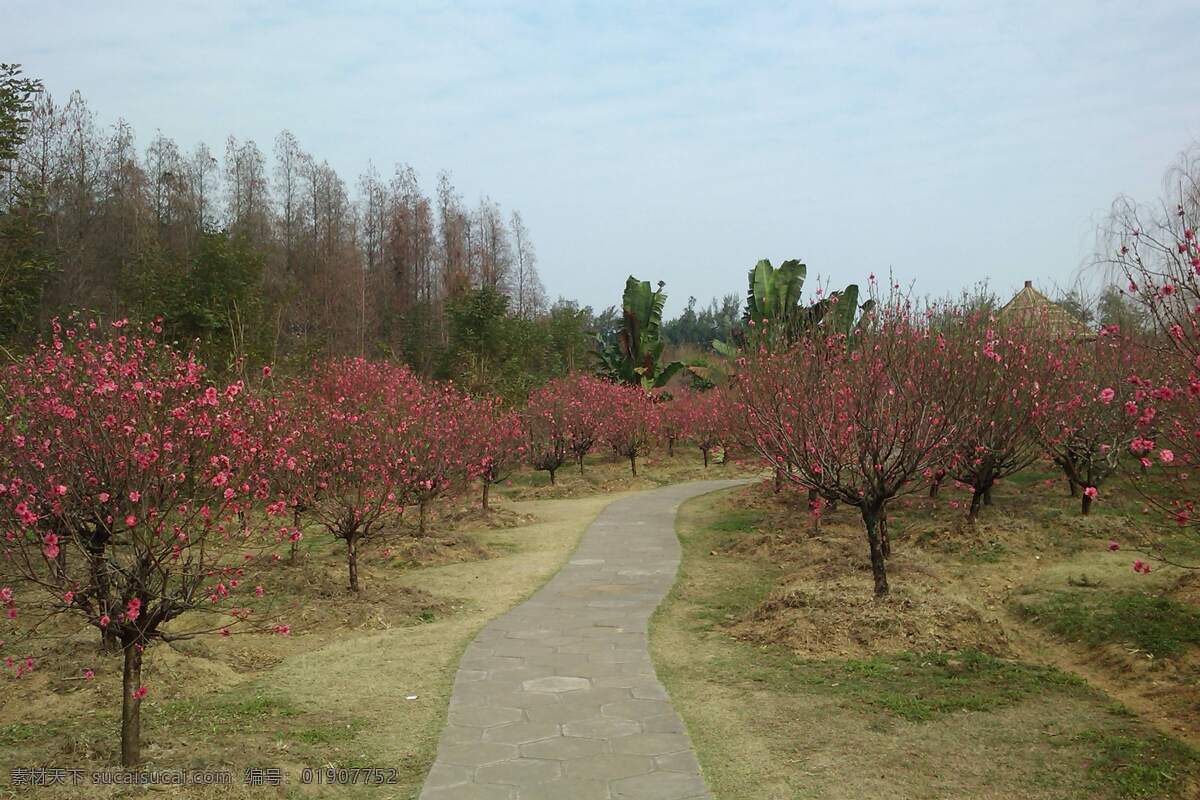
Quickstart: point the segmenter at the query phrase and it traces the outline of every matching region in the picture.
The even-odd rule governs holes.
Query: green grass
[[[1200,753],[1185,744],[1158,734],[1145,736],[1095,731],[1074,738],[1095,751],[1096,755],[1089,767],[1089,775],[1096,785],[1122,800],[1171,797],[1177,786],[1200,762]]]
[[[724,511],[709,523],[707,530],[711,532],[732,533],[742,533],[752,531],[766,516],[761,510],[732,508]]]
[[[1200,642],[1200,610],[1179,603],[1169,598],[1145,592],[1087,591],[1056,591],[1051,593],[1018,596],[1013,602],[1018,613],[1042,625],[1062,638],[1095,646],[1111,643],[1128,643],[1156,657],[1178,655],[1188,647]]]
[[[979,651],[906,653],[862,659],[801,660],[785,648],[773,646],[745,647],[744,657],[712,662],[709,667],[736,683],[756,683],[779,693],[816,692],[836,697],[847,709],[886,714],[915,722],[930,721],[943,714],[964,710],[985,711],[1010,705],[1031,697],[1057,692],[1086,696],[1089,691],[1080,679],[1055,669],[1002,660]],[[692,596],[698,626],[711,632],[757,607],[776,584],[780,569],[765,558],[712,556],[720,547],[753,530],[766,518],[760,509],[724,509],[706,521],[705,526],[686,542],[689,553],[708,552],[707,562],[720,559],[721,580],[700,597]],[[998,558],[1006,549],[997,542],[995,548],[988,548]]]
[[[364,725],[362,720],[356,719],[344,724],[328,724],[299,730],[291,734],[291,738],[310,745],[331,744],[353,740]]]
[[[1055,669],[1000,659],[979,651],[966,650],[957,652],[908,653],[842,661],[810,662],[802,667],[831,683],[838,682],[837,693],[850,705],[864,705],[884,710],[909,721],[920,722],[933,720],[940,715],[962,711],[988,711],[1009,706],[1029,698],[1054,693],[1090,696],[1090,692],[1079,678]]]
[[[153,718],[155,724],[166,726],[209,731],[246,731],[262,727],[263,721],[300,716],[301,712],[286,696],[257,690],[248,696],[216,698],[183,698],[165,703]]]
[[[1136,800],[1189,797],[1200,768],[1200,756],[1191,748],[1153,730],[1130,711],[1073,674],[1054,668],[1004,659],[976,650],[889,653],[853,658],[805,658],[784,645],[732,638],[731,623],[744,619],[785,576],[786,568],[753,549],[729,546],[766,532],[761,510],[728,508],[725,500],[709,496],[685,504],[678,529],[684,552],[679,581],[652,624],[651,638],[659,673],[687,725],[716,796],[739,800],[800,796],[1024,796],[1041,800]],[[1112,614],[1110,632],[1128,632],[1130,618],[1139,634],[1159,648],[1200,635],[1193,612],[1169,600],[1109,590],[1081,589],[1068,593]],[[996,541],[951,545],[964,567],[1012,558],[1012,548],[998,536]],[[913,764],[889,778],[874,774],[862,749]],[[1096,615],[1088,612],[1061,621],[1065,629]],[[1079,538],[1064,522],[1061,533],[1064,546]],[[1056,595],[1032,595],[1031,602]]]
[[[784,648],[762,647],[744,652],[742,657],[709,665],[731,682],[748,682],[781,694],[817,693],[836,698],[845,709],[870,716],[882,715],[912,722],[929,722],[943,715],[964,711],[992,711],[1032,698],[1058,694],[1089,698],[1095,695],[1080,678],[1055,669],[1000,659],[976,650],[917,653],[909,652],[859,659],[800,660]]]
[[[36,726],[24,723],[14,723],[0,728],[0,744],[10,746],[41,736],[44,731],[44,726],[40,725]]]

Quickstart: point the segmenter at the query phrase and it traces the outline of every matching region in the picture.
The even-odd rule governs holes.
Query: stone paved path
[[[687,498],[733,485],[739,481],[703,481],[640,493],[611,503],[590,526],[568,564],[536,595],[486,626],[466,649],[454,684],[448,720],[434,764],[420,796],[422,800],[684,800],[710,797],[683,727],[653,669],[647,647],[647,620],[674,582],[681,552],[674,531],[675,510]]]

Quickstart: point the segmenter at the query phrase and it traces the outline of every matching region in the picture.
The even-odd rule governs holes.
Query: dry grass
[[[1159,731],[1192,730],[1187,714],[1164,713],[1164,687],[1195,658],[1190,644],[1137,679],[1122,667],[1147,658],[1126,653],[1119,666],[1104,663],[1121,644],[1091,646],[1061,637],[1013,609],[1013,599],[1022,593],[1083,587],[1102,578],[1118,589],[1137,579],[1128,568],[1129,555],[1104,550],[1109,535],[1129,528],[1128,510],[1114,500],[1080,525],[1062,487],[1037,478],[996,491],[996,504],[974,528],[961,524],[963,493],[948,488],[937,502],[923,500],[894,508],[890,522],[896,552],[888,565],[894,593],[874,602],[861,524],[850,509],[838,510],[813,531],[800,497],[776,496],[763,484],[685,503],[678,524],[686,556],[677,588],[654,622],[651,648],[660,672],[693,737],[717,798],[881,797],[1078,798],[1192,797],[1198,761],[1194,750]],[[1171,591],[1180,577],[1162,569],[1140,586]],[[1195,683],[1172,683],[1195,704]]]
[[[465,520],[465,528],[418,540],[401,539],[368,549],[362,560],[362,596],[348,596],[342,547],[310,530],[300,564],[280,567],[277,581],[297,599],[292,636],[241,636],[196,640],[172,647],[157,645],[149,651],[144,679],[151,691],[143,706],[143,749],[150,768],[231,768],[235,788],[130,790],[85,788],[87,797],[181,796],[196,797],[333,796],[414,797],[434,755],[459,654],[481,625],[532,593],[563,564],[589,522],[614,495],[597,495],[582,499],[500,503],[504,508],[486,522],[465,509],[447,509],[433,528],[444,530],[447,519]],[[6,767],[30,765],[109,769],[118,759],[119,659],[97,653],[93,638],[83,631],[42,668],[19,681],[0,681],[0,746]],[[298,786],[301,768],[329,765],[397,768],[397,785],[333,790]],[[286,768],[289,786],[283,789],[241,786],[244,768],[251,766]],[[38,795],[50,798],[79,797],[79,789],[39,789]],[[86,665],[97,670],[94,681],[73,680]]]

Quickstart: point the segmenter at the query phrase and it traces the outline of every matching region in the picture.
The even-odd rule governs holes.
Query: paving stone
[[[522,685],[524,690],[530,692],[567,692],[580,689],[586,689],[592,687],[589,679],[581,677],[555,676],[549,676],[542,678],[527,680]]]
[[[443,763],[436,763],[431,769],[426,778],[425,789],[432,789],[452,787],[468,783],[472,781],[474,773],[474,769]]]
[[[467,784],[453,787],[437,789],[425,789],[420,796],[420,800],[515,800],[516,794],[516,788],[511,786]]]
[[[605,741],[598,739],[560,736],[528,744],[521,745],[520,750],[522,756],[538,758],[563,760],[576,759],[603,753],[605,749]]]
[[[660,685],[655,683],[648,685],[635,686],[630,690],[634,699],[668,701],[669,699],[665,689]]]
[[[689,750],[674,753],[669,755],[656,757],[654,761],[657,768],[672,771],[699,774],[700,768],[697,760],[693,752]]]
[[[531,722],[549,722],[562,724],[581,721],[600,717],[600,703],[583,705],[560,703],[559,704],[534,707],[526,710],[526,715]]]
[[[519,754],[516,745],[494,743],[480,743],[440,746],[435,764],[445,763],[459,766],[476,767],[508,759],[516,758]]]
[[[677,752],[690,750],[690,743],[686,735],[666,733],[644,733],[611,739],[612,752],[618,753],[655,756],[672,754]]]
[[[515,786],[527,786],[542,783],[562,777],[562,768],[558,761],[550,760],[543,760],[531,758],[516,758],[481,767],[476,771],[475,782],[482,784],[509,784]]]
[[[517,800],[609,800],[610,796],[607,781],[565,778],[531,786],[518,788]]]
[[[576,778],[588,778],[610,780],[646,774],[653,770],[654,764],[650,758],[639,756],[619,754],[601,754],[595,756],[567,761],[564,765],[566,776]]]
[[[483,733],[482,741],[496,742],[519,745],[537,741],[561,735],[560,725],[553,723],[520,722],[486,729]]]
[[[521,721],[524,717],[522,710],[517,708],[493,707],[468,707],[466,708],[452,708],[449,713],[449,721],[453,724],[486,728]]]
[[[466,744],[483,741],[484,728],[478,727],[448,724],[442,731],[441,741],[448,744]]]
[[[674,532],[674,516],[681,501],[698,494],[738,484],[734,481],[708,481],[669,487],[613,501],[587,530],[570,562],[534,596],[481,629],[461,659],[436,760],[420,796],[421,800],[710,800],[681,722],[656,676],[647,649],[647,620],[672,584],[678,567],[679,545]]]
[[[629,699],[607,704],[601,709],[602,716],[636,720],[644,720],[668,714],[672,712],[670,704],[662,701]]]
[[[498,691],[489,698],[494,704],[513,708],[527,709],[549,705],[554,705],[560,702],[561,695],[549,693],[518,691],[508,692]]]
[[[643,720],[641,724],[644,732],[649,733],[684,733],[684,728],[680,719],[673,711],[671,714]]]
[[[567,736],[576,736],[603,739],[608,739],[620,736],[628,736],[642,731],[641,725],[635,721],[612,718],[602,718],[600,719],[591,719],[568,723],[562,726],[563,734]]]
[[[681,773],[660,771],[644,775],[616,780],[609,783],[612,800],[687,800],[699,796],[706,796],[706,787],[700,775],[686,775]]]

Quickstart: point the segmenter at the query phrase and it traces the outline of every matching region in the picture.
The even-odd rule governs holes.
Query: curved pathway
[[[703,481],[644,492],[611,502],[590,525],[570,561],[533,597],[488,624],[465,650],[453,688],[448,722],[420,800],[687,800],[710,797],[684,729],[655,674],[647,649],[647,620],[673,583],[681,555],[673,524],[679,504],[694,496],[735,485],[741,481]]]

